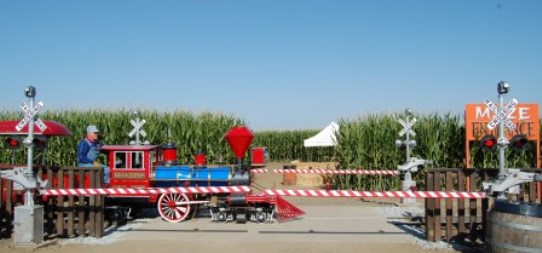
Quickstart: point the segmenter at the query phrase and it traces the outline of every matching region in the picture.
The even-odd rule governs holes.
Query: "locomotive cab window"
[[[132,168],[135,169],[142,169],[143,167],[144,160],[143,157],[143,152],[132,152],[131,155]]]
[[[157,162],[157,152],[155,151],[151,151],[150,154],[150,164],[153,164]]]
[[[126,169],[127,165],[126,160],[126,152],[115,152],[115,168],[120,169]]]

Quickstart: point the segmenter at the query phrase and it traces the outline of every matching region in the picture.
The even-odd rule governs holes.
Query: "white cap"
[[[94,125],[89,125],[88,127],[87,125],[86,132],[89,133],[97,133],[99,132],[98,128]]]

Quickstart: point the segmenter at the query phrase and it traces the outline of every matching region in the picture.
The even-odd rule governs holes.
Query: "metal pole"
[[[499,123],[498,137],[499,159],[499,179],[504,180],[506,176],[505,165],[505,150],[507,146],[507,141],[504,134],[504,125],[505,119],[502,119]],[[501,113],[504,107],[504,95],[500,93],[499,94],[499,108],[498,112]]]
[[[412,186],[412,175],[410,171],[410,170],[406,172],[404,176],[404,180],[402,190],[405,191],[410,191],[410,187]],[[410,160],[410,136],[409,132],[411,131],[406,131],[406,135],[404,144],[406,149],[406,162],[407,164]],[[410,125],[410,114],[408,108],[406,111],[406,125]],[[405,199],[401,199],[402,204],[403,203],[407,203],[412,204],[410,200]]]
[[[32,179],[34,178],[33,167],[33,142],[34,134],[35,114],[34,116],[30,118],[30,120],[28,124],[28,130],[27,145],[28,149],[27,162],[27,169],[26,174],[25,172],[27,178]],[[34,206],[33,197],[33,189],[26,189],[26,193],[25,195],[26,199],[25,204],[27,206]],[[32,97],[29,97],[29,105],[30,111],[34,109],[35,100],[34,96],[30,96]]]
[[[140,144],[140,139],[139,135],[140,135],[139,129],[136,133],[136,145],[139,146]],[[140,120],[138,111],[135,111],[136,118],[136,122],[138,126],[140,124]],[[135,164],[139,164],[140,163],[139,159],[139,155],[136,155],[135,158]]]
[[[140,145],[140,138],[139,134],[140,136],[139,129],[136,133],[136,145]],[[140,119],[138,114],[136,114],[136,122],[139,126],[140,122]]]
[[[505,169],[506,158],[505,155],[505,151],[509,142],[505,136],[504,130],[506,118],[507,116],[502,113],[504,109],[504,94],[508,93],[509,89],[509,85],[502,81],[498,83],[497,87],[499,102],[497,113],[496,120],[499,120],[498,129],[498,138],[497,143],[499,151],[499,174],[497,180],[497,184],[503,183],[507,178],[507,173]],[[497,199],[504,199],[506,198],[504,190],[498,193]],[[499,119],[499,116],[506,117]]]
[[[409,132],[411,131],[406,131],[406,139],[405,143],[406,149],[406,161],[407,163],[410,159],[410,136]],[[408,125],[410,122],[410,116],[407,108],[406,119],[406,124]]]

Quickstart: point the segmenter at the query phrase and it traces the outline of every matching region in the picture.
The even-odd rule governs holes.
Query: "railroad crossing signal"
[[[488,98],[484,100],[484,104],[493,112],[494,116],[491,121],[486,126],[491,130],[498,126],[501,121],[511,130],[516,130],[515,126],[509,118],[510,115],[514,112],[515,108],[519,102],[514,98],[505,106],[499,111],[497,106]],[[525,135],[521,134],[516,134],[518,135],[513,136],[510,142],[502,141],[503,146],[507,144],[516,151],[520,151],[524,148],[528,141]],[[480,139],[480,143],[483,149],[487,151],[495,150],[499,143],[498,139],[494,136],[490,135],[485,135]]]
[[[488,99],[484,100],[484,104],[493,112],[494,116],[492,120],[487,124],[487,127],[491,130],[492,130],[502,121],[504,121],[504,123],[509,129],[514,130],[515,130],[515,126],[509,118],[509,117],[514,111],[517,104],[519,103],[517,99],[514,98],[499,112],[497,107],[491,100],[487,98]]]
[[[515,151],[520,151],[524,149],[528,143],[528,140],[526,136],[522,134],[517,134],[511,138],[509,146]]]
[[[410,121],[408,121],[408,118],[406,122],[402,119],[398,119],[398,121],[403,127],[403,128],[399,133],[399,134],[401,137],[406,133],[407,133],[413,136],[416,136],[416,133],[411,129],[413,125],[418,121],[416,120],[418,119],[414,118]]]
[[[13,136],[11,137],[7,137],[5,140],[5,141],[7,145],[8,149],[10,149],[14,150],[20,148],[21,144],[21,142],[18,137]]]
[[[31,118],[35,117],[36,114],[43,108],[44,104],[44,103],[40,101],[35,105],[33,109],[30,108],[27,104],[23,102],[21,105],[22,110],[26,113],[26,114],[22,120],[20,121],[16,127],[16,130],[19,132],[30,122]],[[39,119],[35,119],[35,124],[42,132],[46,130],[47,126]]]
[[[499,143],[498,139],[495,136],[488,134],[482,137],[479,142],[481,147],[484,151],[495,151]],[[528,140],[526,136],[522,134],[516,134],[518,135],[514,135],[508,143],[508,146],[514,150],[515,151],[520,151],[524,149],[527,145],[528,144]]]
[[[410,148],[414,148],[416,145],[416,141],[410,139],[410,135],[414,136],[417,134],[410,128],[417,122],[416,118],[412,117],[412,120],[411,118],[412,114],[412,110],[407,108],[405,111],[405,119],[398,118],[398,122],[403,126],[403,129],[398,133],[401,137],[405,135],[405,140],[396,139],[395,144],[398,148],[405,148],[406,161],[410,161]]]
[[[480,144],[483,150],[486,151],[492,151],[496,149],[497,147],[497,139],[495,136],[489,135],[484,135],[480,140]]]
[[[134,136],[134,134],[138,134],[142,136],[142,137],[146,137],[147,136],[146,132],[142,129],[142,127],[146,122],[146,120],[139,121],[139,118],[135,119],[137,120],[130,120],[130,122],[134,127],[132,131],[128,134],[130,138]]]
[[[134,111],[133,114],[135,116],[135,120],[130,120],[130,122],[134,127],[132,131],[128,134],[131,137],[135,135],[135,140],[130,141],[130,145],[139,145],[143,144],[146,145],[150,143],[148,141],[140,142],[140,134],[144,139],[147,135],[146,133],[142,128],[143,126],[146,122],[146,120],[140,120],[138,111]],[[135,160],[137,165],[138,162],[139,164],[139,159],[137,156]]]

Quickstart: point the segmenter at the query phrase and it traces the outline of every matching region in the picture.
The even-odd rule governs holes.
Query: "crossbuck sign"
[[[22,110],[26,113],[23,119],[17,124],[16,129],[19,132],[29,123],[32,117],[36,117],[34,116],[43,108],[44,104],[44,103],[40,101],[41,102],[38,102],[32,110],[27,104],[23,102],[21,106]],[[35,119],[35,124],[42,132],[46,130],[47,126],[39,119]]]
[[[408,132],[409,135],[415,136],[416,134],[411,128],[416,122],[417,121],[416,118],[414,118],[410,121],[406,122],[402,119],[398,119],[398,121],[403,127],[403,128],[399,133],[400,136],[402,136],[406,133]]]
[[[142,128],[142,127],[146,122],[146,120],[139,121],[139,119],[136,120],[138,121],[130,120],[130,122],[134,127],[132,131],[128,134],[130,138],[131,137],[135,134],[138,134],[142,136],[142,137],[146,137],[147,134],[146,133]]]
[[[504,106],[500,112],[499,113],[497,106],[489,99],[485,99],[484,103],[494,114],[494,116],[491,121],[487,124],[487,127],[491,130],[493,130],[500,122],[504,120],[504,124],[511,130],[515,130],[515,126],[509,118],[509,117],[514,111],[517,104],[519,103],[517,99],[513,98],[505,107]]]

